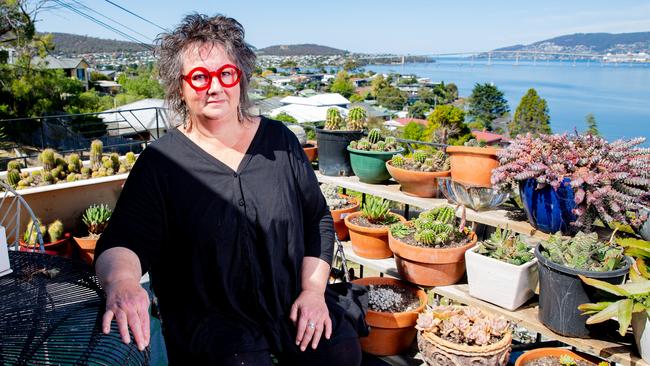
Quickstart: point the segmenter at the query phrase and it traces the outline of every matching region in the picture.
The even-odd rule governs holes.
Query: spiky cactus
[[[21,160],[17,159],[8,161],[7,168],[8,171],[12,170],[16,170],[19,172],[21,172],[22,164]]]
[[[125,155],[126,166],[128,170],[129,169],[135,164],[136,159],[136,155],[132,152],[127,152]]]
[[[459,242],[463,240],[467,240],[470,231],[464,228],[464,224],[462,220],[459,226],[456,221],[455,210],[450,206],[444,206],[423,212],[412,222],[415,229],[415,233],[414,237],[421,245],[439,248],[454,242]]]
[[[41,224],[41,220],[37,217],[35,221],[30,219],[28,223],[25,231],[23,237],[23,242],[32,245],[36,245],[38,242],[38,236],[40,232],[41,238],[44,238],[47,232],[45,226]]]
[[[427,157],[427,153],[426,152],[421,150],[416,150],[412,155],[413,160],[418,163],[423,164],[425,161]]]
[[[80,154],[73,153],[68,156],[67,164],[67,168],[69,172],[74,173],[78,173],[81,171],[82,165],[81,159],[79,155]]]
[[[339,109],[332,107],[327,110],[326,121],[324,128],[324,129],[329,130],[338,130],[342,127],[341,126],[343,120],[340,113]]]
[[[364,139],[361,140],[357,142],[357,148],[358,150],[369,151],[371,147],[371,146],[370,142]]]
[[[605,243],[599,240],[597,233],[586,234],[579,231],[574,237],[565,239],[559,234],[551,235],[547,240],[542,243],[541,254],[553,262],[567,267],[581,270],[594,271],[609,271],[617,269],[621,267],[625,260],[622,248],[612,243]]]
[[[73,182],[77,180],[77,173],[71,173],[67,176],[66,181],[69,182]]]
[[[346,126],[347,130],[352,130],[357,131],[362,130],[365,124],[366,120],[366,110],[361,107],[353,107],[349,112],[347,118],[347,122]]]
[[[391,165],[400,168],[398,167],[403,167],[404,163],[404,157],[402,154],[398,153],[393,156],[391,161]]]
[[[92,205],[86,209],[82,217],[83,223],[87,226],[88,232],[92,235],[100,235],[105,229],[112,214],[112,210],[105,204],[101,204],[99,205]]]
[[[7,171],[7,181],[12,187],[16,187],[21,179],[21,176],[19,171],[15,169],[14,169]]]
[[[101,167],[102,163],[103,151],[103,144],[101,140],[95,140],[91,142],[90,155],[90,162],[92,170],[97,170]]]
[[[123,174],[127,172],[128,170],[126,166],[127,165],[121,164],[120,165],[118,169],[117,174]]]
[[[379,141],[373,146],[376,147],[372,150],[381,151],[385,151],[386,149],[386,145],[385,141]]]
[[[53,176],[51,172],[47,171],[49,172],[46,172],[42,173],[42,180],[43,184],[54,184],[55,182],[54,176]]]
[[[49,225],[48,224],[47,231],[50,243],[51,242],[55,242],[63,238],[64,232],[64,227],[61,221],[60,220],[56,220]]]
[[[368,132],[368,139],[371,144],[375,144],[381,140],[382,140],[382,136],[381,131],[379,128],[374,128]]]
[[[49,148],[42,151],[38,158],[41,163],[42,163],[43,169],[43,170],[48,171],[54,169],[56,161],[55,154],[55,150]]]

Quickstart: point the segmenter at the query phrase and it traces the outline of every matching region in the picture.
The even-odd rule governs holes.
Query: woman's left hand
[[[291,308],[290,317],[297,329],[296,343],[303,352],[311,342],[312,349],[316,349],[323,334],[329,340],[332,330],[332,325],[328,310],[323,293],[317,291],[303,290],[292,306]]]

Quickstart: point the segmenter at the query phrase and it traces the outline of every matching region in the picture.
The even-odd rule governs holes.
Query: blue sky
[[[565,34],[588,32],[603,32],[616,33],[650,31],[650,2],[625,0],[575,0],[513,1],[497,0],[419,1],[411,0],[389,1],[380,0],[284,1],[250,1],[240,0],[220,1],[176,0],[110,0],[166,28],[173,28],[184,15],[193,12],[210,14],[221,13],[235,18],[245,26],[248,43],[260,48],[280,44],[315,43],[358,52],[380,53],[423,54],[483,51],[520,43],[525,44]],[[39,12],[37,31],[65,32],[114,39],[124,39],[65,8]],[[62,0],[108,24],[122,28],[73,2],[78,2],[143,34],[134,36],[144,41],[154,38],[161,30],[101,0]]]

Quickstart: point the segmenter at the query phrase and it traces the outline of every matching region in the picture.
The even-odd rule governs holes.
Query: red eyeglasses
[[[187,75],[183,75],[182,77],[195,91],[202,91],[208,89],[212,83],[213,78],[216,77],[222,87],[227,88],[233,87],[240,82],[242,71],[232,64],[226,64],[219,68],[217,71],[211,72],[207,69],[203,67],[198,67],[191,70]]]

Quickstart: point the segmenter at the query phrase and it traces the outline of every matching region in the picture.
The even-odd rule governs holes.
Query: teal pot
[[[400,148],[396,151],[389,152],[377,151],[368,151],[352,149],[348,147],[352,169],[355,175],[358,176],[360,181],[366,183],[375,184],[382,183],[391,178],[391,176],[386,167],[386,162],[391,159],[395,154],[404,152],[404,148]]]
[[[318,152],[319,170],[321,174],[328,176],[349,176],[353,174],[352,168],[350,162],[350,156],[346,149],[351,141],[359,139],[363,137],[363,131],[348,131],[328,130],[316,128],[316,133]]]

